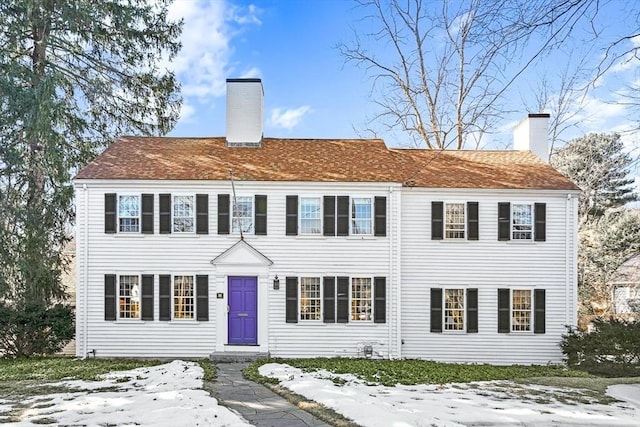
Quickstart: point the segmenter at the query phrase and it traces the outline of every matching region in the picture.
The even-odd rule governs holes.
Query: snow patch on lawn
[[[3,423],[2,426],[30,426],[41,425],[43,420],[49,420],[57,425],[174,426],[212,426],[245,427],[250,425],[243,419],[226,408],[219,405],[202,387],[203,370],[194,362],[174,361],[167,364],[106,374],[100,381],[88,381],[76,380],[62,381],[50,385],[68,387],[70,392],[35,396],[19,402],[28,407],[20,417],[21,421],[16,423]],[[1,401],[5,407],[9,401]]]
[[[605,405],[589,402],[590,398],[585,395],[583,400],[590,403],[561,403],[555,396],[575,396],[577,390],[518,384],[507,381],[480,382],[467,384],[421,385],[388,387],[379,385],[370,385],[352,375],[339,375],[323,370],[305,373],[300,369],[283,364],[264,364],[259,370],[261,375],[278,379],[281,385],[300,395],[329,407],[365,427],[458,426],[473,424],[531,425],[636,426],[640,417],[640,407],[624,403]],[[613,390],[622,390],[621,393],[637,393],[639,388],[619,389],[615,385]]]

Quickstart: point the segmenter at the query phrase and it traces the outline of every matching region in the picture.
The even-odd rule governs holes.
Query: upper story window
[[[127,232],[136,233],[140,231],[140,196],[136,195],[118,195],[118,232]]]
[[[253,233],[253,197],[249,196],[239,196],[232,200],[232,233],[240,233],[240,229],[244,233]]]
[[[372,198],[356,198],[352,198],[351,215],[351,230],[353,235],[368,235],[373,234],[372,227]]]
[[[140,319],[141,294],[140,289],[139,276],[135,275],[119,275],[118,292],[118,310],[120,319]]]
[[[445,238],[450,239],[465,239],[465,203],[445,203]]]
[[[302,277],[300,280],[300,297],[299,301],[300,307],[300,320],[321,320],[321,283],[319,277]]]
[[[371,278],[351,278],[351,321],[372,321],[372,282]]]
[[[532,240],[533,230],[533,208],[531,204],[512,204],[512,240]]]
[[[300,233],[303,234],[318,235],[322,233],[321,202],[320,197],[300,197]]]
[[[172,222],[172,228],[173,232],[179,232],[190,233],[194,232],[195,216],[195,201],[193,195],[173,195]]]
[[[195,309],[195,293],[194,280],[193,276],[174,276],[173,281],[173,319],[194,319]]]

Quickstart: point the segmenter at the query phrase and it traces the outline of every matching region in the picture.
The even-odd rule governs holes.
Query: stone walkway
[[[329,427],[331,426],[319,420],[310,414],[298,408],[262,385],[248,380],[243,377],[242,370],[249,364],[245,363],[218,363],[217,381],[212,384],[215,396],[220,403],[239,413],[250,423],[258,427]]]

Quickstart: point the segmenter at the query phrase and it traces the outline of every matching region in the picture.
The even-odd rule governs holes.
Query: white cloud
[[[183,101],[182,106],[181,104],[180,119],[183,122],[188,122],[190,118],[194,116],[196,111],[195,112],[195,108],[186,101]]]
[[[309,113],[311,110],[311,106],[302,106],[295,109],[288,109],[284,110],[280,108],[276,108],[272,109],[269,123],[273,126],[290,130],[291,129],[299,124],[305,114]]]

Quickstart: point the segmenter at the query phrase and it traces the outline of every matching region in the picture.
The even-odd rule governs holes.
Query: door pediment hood
[[[240,240],[210,261],[213,266],[256,266],[267,267],[273,265],[272,261],[258,250],[244,240]]]

